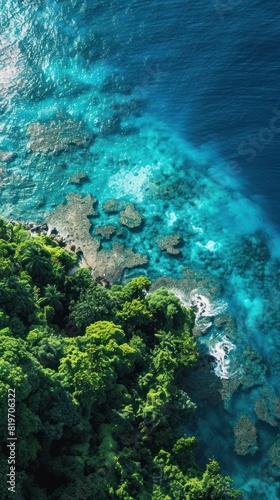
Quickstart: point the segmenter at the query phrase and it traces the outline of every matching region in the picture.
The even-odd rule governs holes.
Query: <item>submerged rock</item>
[[[239,455],[243,456],[249,454],[254,455],[258,449],[257,440],[257,430],[256,428],[247,415],[242,415],[238,421],[234,430],[234,433],[236,437],[235,446],[235,452]]]
[[[103,239],[108,240],[112,237],[112,235],[116,233],[117,229],[117,227],[113,225],[107,225],[103,226],[97,226],[95,230],[95,234],[98,235],[100,235]]]
[[[235,377],[231,378],[225,378],[221,379],[222,383],[221,396],[224,403],[224,408],[229,409],[231,401],[231,399],[234,393],[239,389],[241,385],[241,381],[239,377]]]
[[[274,443],[270,449],[268,453],[268,456],[271,463],[280,469],[280,435],[278,434],[276,439]]]
[[[160,181],[151,182],[148,187],[148,192],[154,197],[164,200],[170,200],[174,201],[180,196],[184,197],[184,199],[187,199],[188,191],[186,183],[179,179],[173,182],[167,182],[164,178]]]
[[[102,206],[103,211],[108,214],[114,213],[118,213],[125,208],[125,202],[116,200],[114,199],[110,199],[106,201]]]
[[[245,390],[251,388],[255,386],[260,386],[265,384],[265,373],[267,369],[261,357],[248,345],[243,351],[243,358],[241,362],[242,366],[242,370],[243,374],[241,379],[242,385]]]
[[[88,181],[89,179],[86,173],[84,172],[80,172],[73,174],[69,179],[69,183],[71,184],[80,185],[84,182]]]
[[[140,214],[135,208],[135,204],[131,203],[126,206],[125,210],[124,210],[120,212],[120,216],[119,223],[131,229],[137,228],[138,227],[142,224],[143,220],[143,218]]]
[[[276,396],[272,388],[264,387],[261,393],[259,398],[256,400],[254,408],[256,414],[259,420],[266,422],[274,427],[277,426],[277,421],[280,417],[280,400]]]
[[[165,250],[168,254],[175,255],[180,255],[181,251],[177,248],[176,247],[181,243],[182,239],[180,235],[174,234],[176,235],[170,235],[160,238],[159,238],[155,241],[161,250]]]
[[[36,207],[39,208],[45,205],[47,201],[47,200],[46,196],[41,196],[37,198],[36,203]]]
[[[8,175],[6,168],[0,168],[0,181],[5,179],[9,176]]]
[[[235,320],[233,316],[229,314],[223,314],[214,319],[214,323],[216,327],[220,330],[224,330],[225,333],[229,335],[236,331],[236,324]]]
[[[35,122],[30,125],[27,130],[27,134],[30,138],[26,148],[34,152],[51,153],[55,154],[68,149],[72,146],[82,146],[88,144],[90,141],[90,135],[82,124],[71,119],[64,118],[60,118],[55,120],[51,120],[47,122]]]
[[[13,161],[16,157],[17,156],[16,153],[2,150],[0,150],[0,161],[6,163]]]

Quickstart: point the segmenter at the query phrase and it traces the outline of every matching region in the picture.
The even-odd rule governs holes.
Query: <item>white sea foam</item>
[[[205,295],[199,293],[199,289],[194,289],[191,293],[187,295],[180,291],[176,289],[170,290],[179,298],[183,305],[187,308],[194,308],[196,315],[195,323],[199,329],[202,334],[205,334],[214,323],[210,319],[227,311],[228,306],[227,303],[221,300],[211,302]]]
[[[222,300],[218,300],[211,302],[210,299],[201,293],[200,292],[199,288],[192,290],[190,294],[185,294],[181,291],[175,288],[170,290],[179,298],[183,305],[187,308],[195,308],[196,312],[196,316],[197,320],[202,317],[206,317],[211,318],[226,312],[228,308],[228,304]]]
[[[219,378],[226,379],[232,378],[238,374],[238,370],[233,369],[234,360],[230,354],[231,352],[236,350],[236,346],[225,336],[220,340],[212,335],[209,341],[209,352],[216,360],[214,369],[215,373]]]
[[[228,306],[226,302],[219,300],[211,302],[205,295],[199,293],[199,289],[194,289],[191,293],[189,297],[190,302],[188,307],[195,307],[197,311],[196,314],[197,318],[202,316],[211,317],[216,316],[225,312]]]

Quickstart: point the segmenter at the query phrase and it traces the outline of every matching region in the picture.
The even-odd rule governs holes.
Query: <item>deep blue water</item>
[[[279,36],[279,4],[275,1],[267,3],[256,1],[217,2],[213,0],[193,2],[173,1],[159,1],[153,2],[137,1],[133,3],[131,15],[123,15],[123,2],[118,12],[117,25],[121,30],[116,36],[122,46],[118,46],[116,59],[134,84],[146,87],[153,101],[153,111],[170,124],[197,148],[206,145],[226,159],[235,161],[234,168],[236,173],[249,182],[250,193],[262,197],[271,219],[280,227],[279,200],[280,170],[278,165],[280,128]],[[263,131],[275,115],[274,108],[278,109],[278,131],[270,134]],[[131,30],[131,16],[137,21]]]
[[[0,1],[1,10],[0,95],[0,149],[17,155],[1,164],[1,214],[10,219],[41,221],[62,202],[70,191],[96,196],[101,204],[110,197],[133,202],[145,218],[143,231],[127,233],[125,244],[149,256],[148,267],[125,272],[124,279],[142,272],[154,278],[167,275],[167,283],[189,306],[200,294],[207,305],[197,320],[199,331],[205,330],[199,341],[202,349],[218,358],[214,373],[207,381],[210,396],[198,385],[192,394],[198,403],[199,424],[184,423],[186,431],[201,434],[198,458],[202,463],[217,455],[225,473],[232,475],[246,498],[279,499],[280,461],[279,425],[280,325],[280,265],[279,156],[280,151],[279,10],[277,2],[235,0],[161,1],[32,1]],[[256,428],[258,449],[253,444],[245,456],[236,453],[234,428],[242,415],[246,415]],[[176,233],[184,238],[179,259],[161,253],[155,241],[159,235]],[[77,136],[82,128],[91,139],[75,147],[75,138],[61,148],[61,138],[73,132],[63,129],[67,119]],[[86,171],[90,181],[77,188],[68,182],[71,174]],[[99,209],[99,223],[118,223],[118,215],[107,216]],[[192,270],[192,279],[181,280],[185,267]],[[32,136],[32,124],[39,122],[39,133]],[[56,151],[50,129],[56,123],[53,134],[59,145]],[[214,279],[214,285],[207,284],[207,279]]]

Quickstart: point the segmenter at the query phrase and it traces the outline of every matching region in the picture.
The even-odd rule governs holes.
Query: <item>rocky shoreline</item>
[[[265,380],[265,368],[260,357],[248,346],[241,352],[237,339],[237,334],[235,320],[221,300],[221,291],[217,283],[211,276],[201,272],[185,268],[181,279],[164,276],[155,280],[151,288],[151,292],[163,286],[172,291],[186,307],[192,308],[196,314],[196,319],[193,332],[200,346],[200,362],[187,382],[185,388],[193,400],[213,406],[223,404],[226,409],[230,409],[233,396],[240,390],[247,391],[253,388],[257,383],[263,387],[263,397],[255,401],[254,412],[258,421],[264,422],[273,427],[277,426],[280,415],[280,401],[275,393]],[[108,288],[121,277],[123,269],[130,264],[125,261],[127,249],[121,248],[118,255],[123,254],[120,267],[111,257],[109,273],[102,273],[99,268],[92,269],[80,245],[60,230],[59,224],[55,225],[46,222],[39,224],[29,221],[21,224],[32,236],[45,235],[52,239],[60,246],[77,254],[78,258],[78,263],[69,274],[73,274],[79,267],[87,267],[91,268],[93,279],[102,286]],[[259,442],[258,429],[250,414],[244,413],[240,417],[232,429],[235,441],[234,450],[238,456],[255,455],[259,448]],[[278,453],[279,445],[278,440],[270,450],[270,454],[274,456]],[[242,366],[242,370],[236,371],[236,366]],[[89,241],[94,239],[88,232]],[[104,240],[109,235],[105,231]],[[113,253],[101,249],[100,252]],[[119,244],[114,242],[112,249]],[[89,228],[92,223],[87,219]],[[230,351],[235,352],[231,358]],[[102,259],[98,261],[104,266]]]

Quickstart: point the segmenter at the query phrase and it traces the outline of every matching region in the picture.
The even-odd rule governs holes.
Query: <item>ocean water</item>
[[[266,3],[256,0],[209,0],[192,3],[184,0],[160,1],[109,1],[78,0],[20,1],[0,0],[1,11],[0,92],[0,214],[12,220],[41,222],[63,202],[70,191],[98,198],[97,217],[92,219],[93,225],[119,224],[119,214],[105,214],[101,204],[111,198],[133,203],[145,221],[138,230],[112,237],[148,257],[147,266],[124,271],[123,280],[144,273],[173,289],[187,305],[194,307],[197,313],[196,334],[203,353],[212,355],[210,366],[200,366],[194,380],[185,383],[198,406],[198,422],[181,422],[185,432],[199,434],[198,459],[202,464],[214,455],[221,462],[223,472],[233,477],[246,498],[280,499],[280,389],[280,282],[279,139],[280,135],[279,68],[279,8],[276,0]],[[157,238],[176,234],[181,236],[180,254],[169,254],[159,249]],[[70,176],[83,171],[89,179],[80,185],[69,183]],[[110,249],[111,242],[102,242],[103,248]]]

